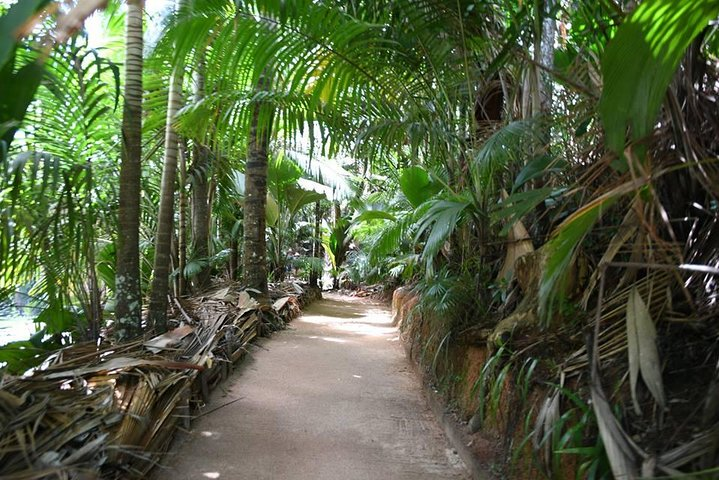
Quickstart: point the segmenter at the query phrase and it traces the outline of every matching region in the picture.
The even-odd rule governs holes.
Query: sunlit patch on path
[[[193,429],[168,457],[165,469],[159,469],[155,478],[177,480],[195,478],[231,479],[391,479],[410,480],[467,478],[464,466],[448,444],[423,399],[419,382],[411,373],[397,340],[398,332],[391,324],[389,312],[383,306],[364,300],[328,295],[326,299],[315,303],[285,331],[264,342],[233,377],[226,395],[215,395],[207,411],[220,407],[194,422]]]

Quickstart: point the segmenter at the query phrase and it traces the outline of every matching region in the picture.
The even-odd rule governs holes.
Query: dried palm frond
[[[165,334],[120,345],[77,344],[57,352],[39,369],[24,377],[4,377],[0,386],[0,477],[9,479],[62,478],[141,478],[152,468],[167,449],[179,422],[190,414],[189,406],[203,404],[210,389],[226,378],[232,365],[243,357],[249,343],[262,332],[279,328],[296,316],[305,293],[300,287],[283,285],[272,294],[279,298],[272,307],[249,301],[246,293],[229,289],[217,291],[207,296],[183,301],[183,320],[178,328]]]

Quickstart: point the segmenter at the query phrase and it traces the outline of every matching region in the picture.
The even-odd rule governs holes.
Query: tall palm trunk
[[[312,244],[312,253],[314,261],[312,262],[309,279],[309,286],[315,288],[319,288],[319,277],[322,270],[321,267],[322,249],[321,234],[321,202],[317,201],[315,204],[315,215],[314,236]]]
[[[537,27],[534,56],[536,64],[542,65],[542,69],[536,68],[536,79],[537,83],[534,115],[540,115],[544,117],[540,141],[534,154],[538,156],[549,153],[551,141],[551,118],[553,106],[553,85],[551,76],[549,72],[554,67],[554,46],[556,34],[556,22],[552,14],[554,0],[546,0],[539,2],[542,10],[537,12],[537,18],[542,21]],[[545,202],[541,202],[537,207],[537,213],[538,221],[534,223],[535,236],[542,238],[547,234],[550,227],[546,212]],[[542,188],[544,184],[543,179],[539,178],[534,181],[535,188]]]
[[[148,318],[149,325],[154,326],[158,332],[166,331],[167,315],[167,297],[169,290],[169,272],[173,230],[175,181],[177,174],[178,144],[178,137],[173,125],[181,103],[183,74],[184,65],[177,65],[173,70],[170,81],[165,134],[165,154],[161,184],[159,210],[155,243],[155,252],[153,268],[153,277],[150,294]]]
[[[231,280],[235,280],[238,278],[239,274],[240,254],[239,256],[239,243],[237,239],[233,236],[230,240],[229,245],[230,249],[229,270],[229,276]]]
[[[334,232],[337,244],[333,253],[335,258],[335,263],[332,274],[333,278],[333,289],[338,290],[340,287],[340,267],[345,262],[346,252],[344,244],[345,238],[343,230],[344,228],[343,223],[341,206],[339,201],[335,200],[333,204],[333,214]]]
[[[187,261],[187,229],[186,225],[187,219],[187,195],[186,191],[187,179],[187,143],[184,139],[180,141],[179,160],[180,158],[179,167],[180,174],[179,185],[179,201],[178,224],[178,274],[176,278],[176,296],[183,296],[186,292],[186,281],[184,273]]]
[[[266,201],[267,195],[268,149],[271,130],[271,116],[266,105],[256,103],[253,109],[248,141],[246,170],[245,175],[245,199],[243,225],[244,223],[243,264],[244,281],[248,288],[259,290],[261,297],[266,297],[268,289],[267,281],[266,230]],[[269,84],[264,73],[258,81],[258,90],[262,91]]]
[[[191,224],[192,228],[192,248],[195,258],[205,258],[209,256],[210,217],[210,205],[209,198],[210,184],[209,179],[211,163],[210,150],[196,140],[193,150],[193,163],[191,172],[192,200]],[[204,98],[205,94],[204,62],[201,60],[195,76],[195,87],[194,99],[197,103]],[[210,272],[209,266],[205,266],[193,279],[193,287],[199,291],[205,288],[209,282]]]
[[[133,337],[141,332],[141,311],[142,303],[140,283],[139,251],[141,165],[142,96],[143,40],[143,0],[128,0],[127,4],[125,89],[123,114],[118,223],[116,278],[116,319],[115,336],[119,342]]]
[[[557,31],[555,18],[553,16],[554,0],[544,0],[543,5],[541,32],[539,36],[539,47],[535,51],[535,60],[544,67],[538,74],[538,89],[540,109],[542,114],[551,114],[552,108],[553,85],[550,72],[554,66],[555,40]],[[549,142],[549,138],[547,138],[547,145]]]

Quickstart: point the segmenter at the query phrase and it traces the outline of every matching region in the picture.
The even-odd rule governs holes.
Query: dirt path
[[[312,305],[284,331],[257,347],[226,385],[226,395],[218,390],[206,411],[225,405],[193,422],[193,431],[177,444],[165,461],[166,468],[156,470],[155,478],[162,480],[207,479],[410,480],[468,478],[464,465],[450,447],[425,403],[418,380],[412,373],[399,344],[397,329],[391,327],[389,313],[385,308],[364,300],[329,295]]]

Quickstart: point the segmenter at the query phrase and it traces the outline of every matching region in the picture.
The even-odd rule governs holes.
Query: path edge
[[[446,408],[444,400],[440,394],[433,389],[427,373],[423,371],[419,363],[414,360],[411,354],[411,344],[404,339],[400,339],[405,353],[406,360],[411,366],[414,373],[421,382],[423,394],[431,411],[442,428],[451,446],[463,461],[473,480],[495,480],[495,476],[491,474],[490,467],[481,461],[468,446],[472,440],[471,436],[465,432],[464,428]]]

